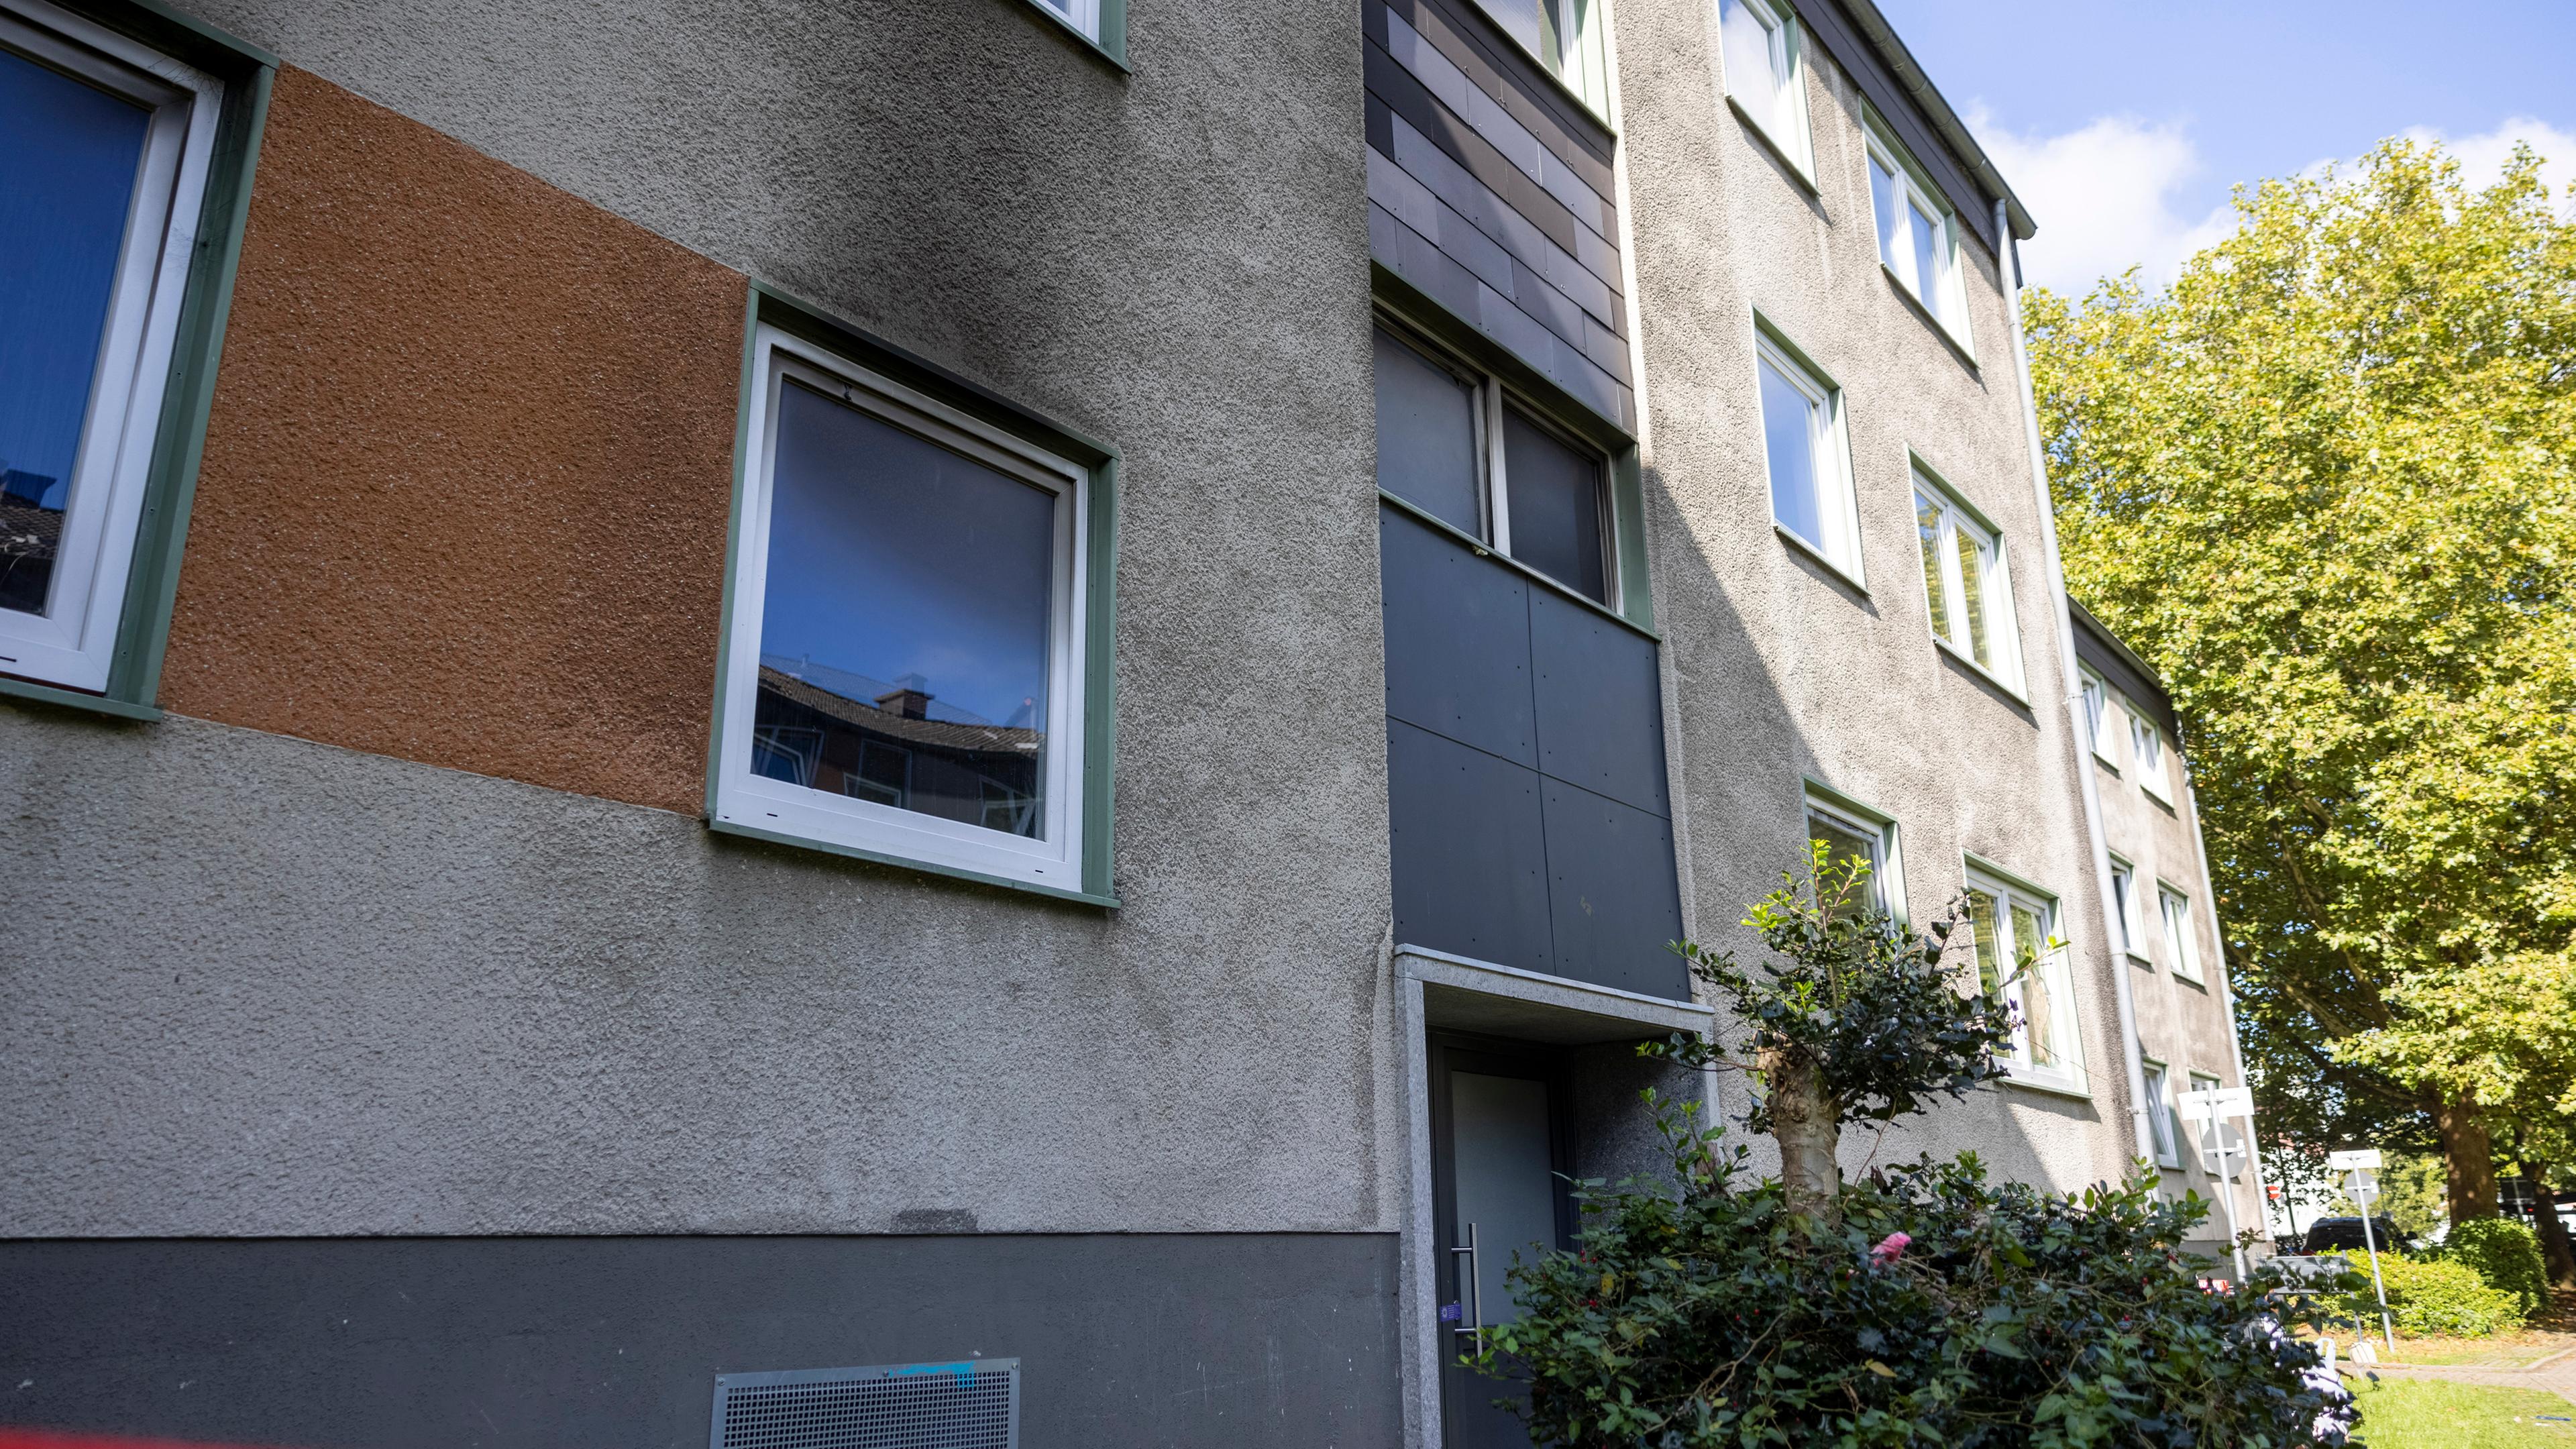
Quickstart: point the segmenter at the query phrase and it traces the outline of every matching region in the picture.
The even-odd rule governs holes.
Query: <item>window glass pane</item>
[[[1893,173],[1873,154],[1870,158],[1871,184],[1880,255],[1883,263],[1912,285],[1910,254],[1902,246],[1903,199]]]
[[[1479,0],[1479,4],[1505,31],[1526,48],[1544,57],[1552,57],[1556,54],[1548,45],[1550,26],[1544,17],[1542,0]]]
[[[2130,920],[2130,898],[2133,888],[2133,873],[2130,867],[2115,863],[2111,869],[2113,905],[2116,926],[2123,949],[2131,949],[2135,945]]]
[[[2160,1161],[2171,1161],[2177,1156],[2170,1108],[2166,1105],[2167,1081],[2165,1068],[2149,1063],[2144,1069],[2146,1094],[2154,1147]]]
[[[1479,495],[1482,474],[1476,441],[1475,388],[1381,329],[1374,335],[1374,366],[1377,426],[1377,475],[1379,487],[1418,506],[1462,531],[1485,538]]]
[[[0,171],[0,608],[44,614],[76,458],[79,451],[148,121],[145,110],[0,49],[0,153],[10,160]]]
[[[1761,403],[1772,495],[1777,520],[1810,542],[1824,543],[1816,442],[1819,410],[1816,403],[1766,358],[1759,363]]]
[[[1776,64],[1772,21],[1758,6],[1742,0],[1726,0],[1721,17],[1722,58],[1728,90],[1746,104],[1747,110],[1766,126],[1777,126],[1780,99],[1784,91]]]
[[[1943,511],[1938,504],[1918,493],[1917,498],[1918,530],[1925,582],[1933,629],[1940,637],[1955,639],[1943,574],[1940,538]]]
[[[1997,989],[2003,978],[1998,921],[1998,905],[1994,895],[1971,889],[1968,894],[1974,944],[1982,988],[1990,994]]]
[[[2039,968],[2039,957],[2047,935],[2042,920],[2033,909],[2016,901],[2011,908],[2013,948],[2016,969],[2022,973],[2021,1000],[2027,1029],[2029,1058],[2034,1066],[2051,1067],[2061,1064],[2057,1043],[2059,1008],[2051,989],[2051,972]]]
[[[1505,410],[1504,465],[1512,556],[1596,601],[1606,601],[1602,524],[1602,467],[1599,459],[1564,443],[1512,410]]]
[[[1031,838],[1042,838],[1057,496],[961,456],[791,380],[780,394],[753,754],[754,773],[822,791]]]
[[[1979,664],[1991,668],[1993,663],[1985,593],[1985,550],[1963,524],[1953,529],[1953,538],[1960,581],[1965,630],[1974,657]]]
[[[1871,873],[1856,891],[1845,893],[1829,903],[1829,914],[1840,917],[1861,908],[1880,909],[1884,898],[1876,873],[1879,863],[1877,842],[1873,837],[1856,832],[1839,820],[1813,811],[1809,814],[1810,840],[1827,846],[1830,865],[1837,869],[1845,867],[1850,860],[1857,858],[1871,865]]]
[[[1913,256],[1913,279],[1919,296],[1936,315],[1942,312],[1945,290],[1942,283],[1946,270],[1942,253],[1943,232],[1940,224],[1920,207],[1908,202]]]
[[[2080,685],[2090,743],[2096,751],[2107,756],[2111,753],[2113,743],[2104,733],[2104,719],[2106,707],[2106,687],[2100,680],[2086,677]]]

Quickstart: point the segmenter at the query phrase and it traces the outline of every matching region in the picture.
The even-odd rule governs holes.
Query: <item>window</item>
[[[2106,682],[2088,668],[2080,668],[2081,694],[2090,745],[2095,757],[2116,771],[2118,767],[2116,730],[2109,723],[2111,716],[2111,694]]]
[[[1853,488],[1842,436],[1840,392],[1765,334],[1757,341],[1757,372],[1767,467],[1776,525],[1857,583],[1860,579],[1859,542]]]
[[[1876,818],[1840,802],[1821,799],[1811,790],[1805,808],[1810,842],[1826,847],[1829,863],[1837,868],[1856,858],[1867,863],[1870,873],[1858,889],[1831,904],[1831,913],[1839,917],[1863,909],[1891,915],[1901,912],[1901,880],[1895,852],[1895,826],[1883,817]]]
[[[104,30],[47,8],[43,25],[0,5],[0,146],[13,160],[0,174],[0,272],[0,435],[0,673],[91,692],[106,691],[128,589],[213,150],[222,86],[216,79]]]
[[[2129,712],[2131,755],[2140,784],[2152,796],[2169,802],[2169,785],[2167,780],[2162,736],[2158,726],[2145,715],[2132,708]]]
[[[2113,923],[2122,950],[2129,955],[2143,957],[2134,923],[2136,918],[2135,869],[2129,862],[2114,856],[2110,862]]]
[[[2226,1120],[2213,1117],[2196,1124],[2203,1169],[2213,1177],[2222,1175],[2221,1146],[2225,1148],[2224,1176],[2231,1179],[2240,1176],[2248,1158],[2242,1130]],[[2216,1075],[2194,1071],[2188,1074],[2189,1090],[2195,1094],[2223,1087],[2222,1078]]]
[[[1605,608],[1618,606],[1606,456],[1550,427],[1508,395],[1498,381],[1431,354],[1381,327],[1374,336],[1379,488]]]
[[[1721,59],[1727,95],[1801,175],[1813,172],[1799,31],[1794,14],[1778,0],[1719,0]]]
[[[1607,114],[1608,94],[1601,0],[1479,0],[1480,5],[1505,31],[1540,60],[1543,66],[1595,112]]]
[[[1997,535],[1958,504],[1947,491],[1918,467],[1915,473],[1918,538],[1934,636],[2010,688],[2020,687],[2017,635],[2002,551]]]
[[[1091,43],[1122,67],[1126,65],[1126,0],[1028,0],[1037,8],[1060,22]]]
[[[765,324],[756,336],[760,383],[748,401],[752,449],[744,491],[720,729],[715,818],[724,825],[1070,891],[1082,890],[1087,563],[1092,478],[1088,469]]]
[[[2162,922],[2168,945],[2170,968],[2177,977],[2197,982],[2202,979],[2188,898],[2160,882],[2158,892]]]
[[[1969,345],[1965,284],[1960,264],[1955,213],[1918,176],[1908,157],[1873,126],[1866,142],[1880,259],[1887,272],[1930,313],[1963,349]]]
[[[2015,1078],[2076,1090],[2083,1088],[2080,1044],[2075,1020],[2068,949],[2054,935],[2054,902],[1996,878],[1972,875],[1967,890],[1980,979],[1989,992],[1999,988],[2017,1011],[2012,1065]]]
[[[2179,1145],[2181,1140],[2180,1121],[2171,1097],[2171,1079],[2169,1070],[2164,1063],[2149,1060],[2142,1063],[2147,1100],[2145,1104],[2157,1161],[2162,1168],[2176,1169],[2180,1168]]]

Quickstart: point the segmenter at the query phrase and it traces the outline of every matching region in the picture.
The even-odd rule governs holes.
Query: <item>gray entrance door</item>
[[[1479,1331],[1518,1317],[1506,1276],[1513,1263],[1570,1243],[1570,1207],[1560,1175],[1570,1167],[1557,1064],[1549,1054],[1482,1041],[1434,1038],[1431,1051],[1436,1222],[1442,1237],[1443,1414],[1446,1449],[1524,1449],[1531,1442],[1522,1421],[1495,1400],[1521,1400],[1526,1392],[1517,1382],[1480,1375],[1458,1361],[1477,1344]]]

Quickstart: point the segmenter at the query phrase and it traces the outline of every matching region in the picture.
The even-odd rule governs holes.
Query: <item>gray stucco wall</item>
[[[1965,855],[1983,856],[2059,896],[2059,932],[2071,941],[2089,1099],[2006,1085],[1888,1134],[1847,1139],[1846,1164],[1973,1148],[2001,1173],[2070,1187],[2120,1174],[2127,1152],[2122,1055],[2072,750],[2016,377],[1994,255],[1972,237],[1962,245],[1976,361],[1961,357],[1886,275],[1877,258],[1858,92],[1820,47],[1808,48],[1807,90],[1819,194],[1803,188],[1723,100],[1714,7],[1701,0],[1636,0],[1620,7],[1617,28],[1648,419],[1645,471],[1659,605],[1670,657],[1675,792],[1688,826],[1683,890],[1695,928],[1707,943],[1758,949],[1738,920],[1804,849],[1802,776],[1810,776],[1897,819],[1908,905],[1922,923],[1962,887]],[[1844,390],[1867,588],[1858,589],[1774,533],[1754,368],[1756,310],[1812,355]],[[2002,528],[2014,587],[2026,697],[2015,698],[1933,644],[1914,524],[1909,451],[1919,454]],[[1743,1083],[1720,1079],[1726,1111],[1743,1110]]]
[[[227,1443],[418,1449],[698,1449],[707,1444],[716,1374],[1018,1357],[1023,1445],[1110,1449],[1218,1444],[1375,1449],[1400,1438],[1393,1336],[1395,1241],[1390,1235],[388,1239],[0,1243],[0,1422]]]

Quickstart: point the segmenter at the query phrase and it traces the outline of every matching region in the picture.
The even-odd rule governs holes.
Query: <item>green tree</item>
[[[2440,1146],[2452,1221],[2495,1214],[2495,1131],[2522,1113],[2566,1100],[2566,1065],[2496,1012],[2505,976],[2537,1002],[2576,992],[2576,727],[2576,226],[2556,209],[2526,148],[2492,187],[2472,189],[2439,150],[2389,141],[2351,171],[2267,182],[2237,194],[2240,231],[2189,261],[2170,290],[2150,296],[2131,274],[2079,302],[2038,291],[2028,308],[2032,360],[2070,587],[2158,667],[2183,714],[2252,1073],[2271,1127],[2314,1149],[2359,1142]]]

